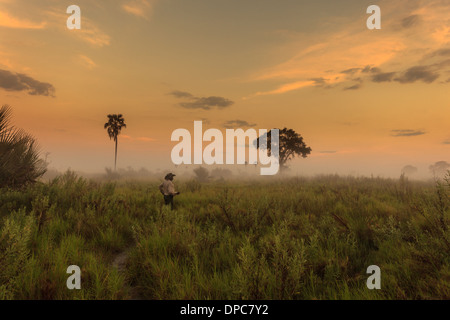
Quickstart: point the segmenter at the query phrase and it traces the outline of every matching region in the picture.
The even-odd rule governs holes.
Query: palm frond
[[[35,181],[46,172],[46,166],[45,161],[41,160],[39,156],[39,151],[36,145],[35,139],[24,131],[10,126],[10,122],[11,110],[9,106],[3,106],[0,110],[0,187],[4,186],[9,187],[19,187]]]

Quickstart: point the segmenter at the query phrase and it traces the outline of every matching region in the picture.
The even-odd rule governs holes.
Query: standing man
[[[173,210],[173,199],[175,195],[179,195],[180,193],[181,192],[176,192],[175,189],[173,182],[172,182],[175,175],[171,173],[170,173],[165,176],[165,178],[164,182],[160,184],[159,189],[161,193],[162,193],[164,197],[165,205],[171,205],[171,210]]]

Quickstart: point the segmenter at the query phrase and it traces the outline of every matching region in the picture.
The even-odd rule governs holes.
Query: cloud
[[[84,55],[81,54],[77,56],[79,60],[82,65],[89,69],[93,69],[93,68],[97,67],[97,64],[92,60],[88,57]]]
[[[450,145],[450,139],[448,139],[444,141],[441,143],[445,145]]]
[[[383,82],[388,82],[392,81],[393,77],[395,76],[396,72],[388,72],[386,73],[380,73],[373,75],[371,79],[374,82],[378,82],[376,83]]]
[[[127,140],[132,141],[148,142],[152,142],[157,141],[156,139],[149,137],[139,137],[135,138],[133,137],[128,135],[122,134],[120,137]]]
[[[18,29],[42,29],[46,27],[46,22],[37,23],[17,18],[2,10],[1,12],[0,10],[0,26],[3,27]]]
[[[342,71],[340,72],[344,74],[348,74],[352,75],[361,70],[361,68],[352,68]]]
[[[398,137],[404,137],[417,136],[426,134],[426,132],[419,130],[391,130],[392,133],[391,136]]]
[[[367,67],[363,69],[359,69],[364,73],[374,73],[370,77],[371,81],[376,83],[396,81],[402,84],[408,84],[413,83],[417,81],[422,81],[429,84],[434,82],[440,75],[437,70],[448,65],[450,61],[445,60],[430,66],[417,66],[411,67],[405,71],[400,74],[397,78],[394,78],[398,72],[381,72],[381,68],[373,68],[367,69]],[[353,85],[355,86],[348,87],[343,90],[359,89],[361,86]],[[358,71],[348,71],[351,70],[358,70],[358,67],[353,69],[345,70],[349,74],[353,74]],[[359,78],[360,83],[363,83],[363,79]]]
[[[8,91],[24,91],[31,95],[54,96],[55,89],[53,85],[49,83],[45,83],[34,79],[27,75],[19,73],[15,73],[5,70],[0,70],[0,87]]]
[[[429,68],[434,68],[436,70],[441,70],[449,66],[450,66],[450,59],[447,59],[442,61],[432,64],[434,65],[429,66],[431,67]],[[445,70],[448,72],[450,72],[450,70]]]
[[[213,107],[216,107],[220,109],[225,108],[231,106],[234,102],[228,99],[221,97],[213,96],[208,97],[192,98],[195,100],[191,102],[184,102],[179,104],[181,107],[189,109],[200,109],[209,110]]]
[[[346,87],[343,89],[344,91],[351,90],[357,90],[361,88],[362,86],[362,84],[360,83],[358,83],[352,86]]]
[[[285,49],[278,63],[259,70],[250,76],[249,81],[270,83],[273,87],[253,94],[248,97],[283,94],[292,91],[314,86],[327,87],[310,79],[330,79],[330,83],[335,87],[342,82],[347,90],[355,90],[362,86],[346,83],[356,76],[362,77],[363,81],[384,82],[397,82],[403,84],[422,82],[427,84],[436,83],[440,74],[450,69],[450,64],[425,61],[424,55],[433,51],[436,57],[450,57],[450,26],[448,26],[448,15],[450,11],[450,1],[433,1],[399,0],[394,2],[382,1],[383,15],[390,18],[383,20],[383,36],[379,37],[363,28],[360,20],[349,16],[347,21],[327,21],[335,26],[331,32],[302,33],[290,34],[286,39]],[[331,74],[329,70],[338,70]]]
[[[52,25],[56,27],[61,31],[77,37],[81,40],[85,42],[90,44],[95,47],[100,47],[109,46],[111,42],[111,37],[100,29],[98,26],[85,16],[82,15],[81,29],[73,30],[67,30],[66,24],[65,22],[68,16],[64,12],[53,10],[48,10],[44,12],[46,17],[48,17]]]
[[[196,97],[191,94],[187,92],[179,91],[173,91],[168,94],[178,98],[182,98],[190,100],[189,102],[183,102],[179,103],[179,107],[180,106],[187,109],[198,109],[209,110],[214,107],[221,109],[231,106],[234,102],[226,98],[217,96],[201,97]]]
[[[450,56],[450,48],[442,48],[444,49],[440,49],[435,51],[428,55],[428,57],[442,56],[446,57],[444,56]]]
[[[276,89],[269,91],[262,92],[258,92],[254,94],[244,98],[245,99],[252,98],[250,97],[269,95],[280,94],[306,87],[309,87],[317,84],[317,82],[313,80],[310,80],[306,81],[299,81],[285,84],[280,86]]]
[[[66,24],[67,18],[70,16],[65,12],[65,6],[57,8],[53,6],[50,6],[40,3],[44,1],[21,1],[15,0],[9,2],[14,3],[15,11],[20,12],[31,12],[35,20],[36,19],[45,20],[39,23],[30,21],[20,18],[16,18],[5,11],[4,6],[0,6],[0,26],[9,28],[28,29],[43,29],[52,30],[56,29],[60,32],[64,32],[65,35],[69,34],[77,37],[84,41],[89,43],[94,46],[99,47],[110,45],[111,38],[96,25],[93,21],[83,14],[83,4],[82,6],[81,29],[77,30],[68,30]],[[5,1],[0,0],[0,3]],[[26,8],[23,10],[20,8]]]
[[[435,81],[439,76],[439,74],[431,69],[429,66],[415,66],[410,68],[400,77],[394,79],[394,81],[397,81],[403,84],[409,83],[413,83],[420,80],[426,83],[431,83]]]
[[[230,120],[226,122],[222,125],[226,128],[238,128],[253,127],[257,125],[255,124],[251,124],[246,121],[242,120]]]
[[[380,73],[381,71],[382,70],[376,67],[372,67],[369,65],[367,66],[363,69],[362,68],[361,72],[366,73]]]
[[[414,14],[416,15],[411,15],[403,19],[401,23],[403,28],[410,28],[418,25],[421,21],[421,19],[420,15]]]
[[[321,77],[319,78],[313,78],[309,80],[314,81],[316,87],[317,86],[324,86],[328,83],[328,79]]]
[[[149,19],[149,18],[153,11],[154,5],[156,4],[157,0],[135,0],[133,1],[129,1],[126,3],[122,5],[122,9],[128,13],[140,18]]]
[[[317,153],[324,154],[334,154],[338,152],[333,150],[331,151],[320,151]]]
[[[372,67],[369,65],[366,66],[362,68],[358,67],[356,67],[352,68],[341,71],[340,73],[348,76],[347,79],[351,79],[351,76],[355,76],[356,74],[360,74],[361,76],[364,74],[368,74],[372,73],[373,74],[380,73],[381,71],[382,70],[376,67]],[[356,79],[352,79],[358,81],[361,83],[363,82],[363,79],[359,78]]]
[[[156,139],[148,137],[140,137],[136,138],[136,140],[146,142],[152,142],[156,141]]]
[[[176,90],[171,92],[170,91],[169,95],[172,95],[177,98],[193,98],[193,95],[187,92],[185,92]]]

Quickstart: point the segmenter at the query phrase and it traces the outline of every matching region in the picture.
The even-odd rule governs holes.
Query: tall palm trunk
[[[117,114],[110,114],[107,116],[109,120],[106,124],[105,122],[104,128],[107,129],[108,134],[109,138],[114,140],[115,144],[115,154],[114,171],[116,171],[117,167],[117,161],[118,137],[120,133],[122,128],[126,128],[126,123],[125,125],[124,120],[121,114],[115,115]]]
[[[116,170],[117,156],[117,150],[118,140],[116,136],[115,143],[115,172]]]

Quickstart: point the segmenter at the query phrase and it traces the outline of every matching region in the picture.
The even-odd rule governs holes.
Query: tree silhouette
[[[303,137],[292,129],[283,128],[279,130],[279,161],[280,169],[287,169],[286,163],[292,159],[296,156],[300,156],[305,158],[311,153],[312,149],[306,146],[305,142],[303,141]],[[271,130],[264,135],[260,137],[254,142],[257,148],[263,147],[260,144],[260,139],[267,139],[266,149],[267,149],[270,157],[271,153]]]
[[[448,163],[445,161],[439,161],[434,164],[429,166],[429,169],[433,175],[439,177],[439,176],[443,176],[447,171],[448,170],[450,170],[450,163]]]
[[[105,123],[104,128],[107,129],[108,135],[110,139],[114,139],[115,145],[115,164],[114,168],[116,171],[117,155],[118,137],[121,132],[122,128],[126,128],[125,120],[122,115],[123,114],[111,114],[106,117],[108,117],[108,121],[109,122]]]
[[[25,132],[10,125],[11,109],[9,105],[5,105],[0,108],[0,187],[8,187],[17,188],[34,182],[46,172],[46,163],[40,158],[35,139],[30,135]]]
[[[406,165],[406,166],[402,168],[401,173],[407,176],[410,176],[417,173],[418,171],[417,167],[415,167],[411,165]]]
[[[206,182],[209,178],[209,173],[207,169],[200,166],[192,171],[195,173],[197,179],[201,182]]]

